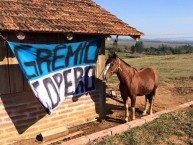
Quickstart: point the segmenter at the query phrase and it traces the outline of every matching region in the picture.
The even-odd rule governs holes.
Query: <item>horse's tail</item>
[[[159,78],[159,73],[156,69],[155,72],[155,87],[157,88],[159,84],[159,80],[160,76]]]

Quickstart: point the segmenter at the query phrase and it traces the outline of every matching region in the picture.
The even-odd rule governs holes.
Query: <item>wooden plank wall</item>
[[[8,61],[7,56],[8,58],[8,50],[5,43],[4,42],[4,41],[1,37],[0,39],[0,95],[2,94],[6,94],[10,92],[9,79]]]
[[[18,64],[18,63],[17,59],[16,59],[8,45],[7,44],[8,53],[8,57],[9,69],[10,85],[11,90],[10,94],[11,93],[23,92],[24,90],[24,77],[20,68]],[[9,40],[10,41],[19,42],[19,40],[17,39],[15,39],[15,35],[10,35],[8,36]]]

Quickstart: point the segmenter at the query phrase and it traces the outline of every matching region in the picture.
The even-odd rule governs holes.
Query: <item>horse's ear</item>
[[[110,50],[108,54],[109,56],[109,58],[115,58],[116,60],[117,56],[116,54],[115,51]]]
[[[115,59],[117,58],[117,53],[116,55],[115,51],[111,57]]]
[[[117,56],[117,55],[114,51],[113,58],[115,58],[116,60]]]

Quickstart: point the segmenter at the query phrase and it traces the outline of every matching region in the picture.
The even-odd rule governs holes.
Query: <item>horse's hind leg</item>
[[[131,97],[131,119],[134,120],[135,120],[135,106],[136,100],[136,96],[132,96],[134,97]]]
[[[152,114],[153,100],[154,93],[153,92],[149,93],[151,94],[145,95],[145,108],[142,115],[146,115],[148,111],[150,115],[151,114]]]
[[[145,99],[145,110],[144,110],[142,115],[146,115],[149,107],[148,104],[148,98],[146,94]]]
[[[153,106],[153,96],[149,98],[150,108],[150,114],[149,112],[150,115],[153,114],[153,108],[152,110]]]
[[[156,89],[155,89],[148,95],[148,99],[150,104],[150,112],[149,113],[150,115],[153,114],[153,108],[152,110],[153,106],[153,100],[155,95]]]

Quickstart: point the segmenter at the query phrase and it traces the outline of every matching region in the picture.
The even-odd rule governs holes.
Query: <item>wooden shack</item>
[[[6,144],[13,143],[26,138],[34,137],[43,131],[64,126],[71,127],[91,121],[97,118],[103,118],[105,115],[105,85],[101,80],[99,75],[104,67],[105,59],[105,38],[110,35],[122,35],[129,36],[136,38],[143,34],[119,19],[101,7],[91,0],[1,0],[0,5],[0,74],[0,144]],[[66,99],[51,115],[47,115],[42,107],[35,97],[23,75],[17,61],[12,53],[5,40],[24,43],[51,43],[62,43],[77,42],[87,40],[97,39],[102,38],[103,40],[101,49],[98,57],[96,74],[97,78],[97,88],[94,92],[80,96]]]

